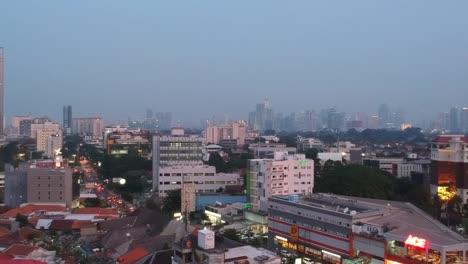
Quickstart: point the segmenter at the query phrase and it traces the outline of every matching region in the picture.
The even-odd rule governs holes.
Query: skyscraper
[[[0,47],[0,137],[3,136],[4,132],[4,78],[3,67],[4,61],[3,52],[3,48]]]
[[[379,107],[378,111],[379,123],[380,128],[386,128],[388,123],[390,119],[390,112],[389,108],[387,104],[381,104]]]
[[[463,107],[460,112],[460,129],[462,133],[468,133],[468,107]]]
[[[67,105],[63,107],[63,128],[64,134],[68,135],[72,133],[72,107],[71,105]]]
[[[458,133],[460,129],[459,128],[459,119],[460,121],[459,115],[459,111],[458,107],[452,107],[450,110],[449,118],[450,126],[450,132],[453,133]]]

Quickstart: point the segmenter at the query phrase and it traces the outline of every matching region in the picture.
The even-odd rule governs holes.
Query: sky
[[[362,0],[358,1],[266,0],[246,1],[193,0],[181,1],[122,1],[118,0],[42,1],[2,0],[0,4],[0,47],[4,47],[5,65],[5,110],[7,117],[31,113],[36,116],[47,115],[60,121],[63,104],[73,105],[74,116],[101,116],[108,121],[125,120],[130,116],[144,116],[145,109],[173,112],[176,119],[189,123],[218,113],[245,119],[256,103],[268,98],[276,112],[290,112],[335,106],[339,111],[376,113],[379,104],[385,103],[418,117],[435,115],[454,105],[463,106],[468,104],[468,1],[460,0],[450,1],[396,0],[388,1]]]

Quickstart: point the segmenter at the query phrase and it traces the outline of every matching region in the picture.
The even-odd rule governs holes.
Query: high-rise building
[[[42,129],[38,129],[37,132],[36,143],[36,147],[37,151],[43,151],[45,155],[49,157],[53,157],[56,149],[61,149],[63,145],[63,140],[62,131],[59,129],[54,129],[44,128]]]
[[[379,123],[380,128],[386,128],[388,123],[390,122],[390,110],[387,104],[381,104],[379,107],[378,111]]]
[[[73,132],[74,134],[78,134],[88,136],[90,136],[94,138],[102,138],[104,126],[103,125],[103,121],[101,117],[83,117],[81,118],[73,118],[73,126],[72,124]]]
[[[0,137],[2,137],[4,133],[4,71],[3,69],[4,65],[4,61],[3,48],[0,47]]]
[[[463,107],[460,112],[460,129],[462,133],[468,133],[468,107]]]
[[[312,194],[314,183],[314,160],[306,159],[303,154],[290,155],[286,152],[276,152],[274,159],[253,159],[248,161],[246,188],[249,194],[253,210],[258,211],[266,211],[268,198],[277,195],[302,194]]]
[[[450,126],[449,128],[451,133],[458,133],[460,129],[459,124],[460,118],[459,111],[458,107],[453,107],[450,109],[449,118]]]
[[[153,152],[152,150],[153,158],[153,189],[157,190],[161,167],[170,166],[192,166],[203,165],[202,159],[203,155],[202,151],[205,140],[204,138],[185,135],[183,128],[173,128],[170,135],[153,135]]]
[[[338,113],[334,108],[330,108],[328,112],[328,118],[327,122],[328,126],[328,129],[334,131],[343,131],[345,128],[345,113],[343,112]]]
[[[221,140],[230,139],[237,140],[237,145],[244,145],[247,131],[246,126],[244,121],[238,121],[240,122],[235,122],[229,125],[219,126],[208,126],[206,130],[205,130],[207,142],[214,144],[219,144]]]
[[[72,124],[73,126],[72,119],[72,106],[70,105],[65,105],[63,108],[63,128],[64,134],[69,135],[72,133]]]
[[[20,132],[20,130],[21,122],[27,120],[32,121],[33,119],[33,117],[31,116],[13,116],[12,119],[11,124],[14,136],[15,135],[22,135]]]
[[[155,114],[156,121],[160,130],[167,130],[171,129],[172,125],[172,113],[168,112],[159,112]]]
[[[5,164],[5,185],[4,202],[6,206],[13,207],[18,207],[22,204],[27,202],[27,174],[29,167],[29,163],[20,163],[17,167],[10,164]]]
[[[273,109],[272,109],[268,100],[265,100],[264,103],[257,104],[254,112],[249,113],[249,121],[250,129],[261,131],[269,130],[273,129],[274,125],[273,120]]]
[[[30,126],[30,136],[33,138],[37,138],[37,131],[41,129],[46,129],[55,131],[59,131],[60,130],[60,126],[59,124],[50,122],[50,120],[41,118],[37,118],[35,119],[34,119]]]

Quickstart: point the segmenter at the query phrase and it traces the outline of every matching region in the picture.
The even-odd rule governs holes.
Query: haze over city
[[[468,37],[467,2],[389,1],[353,1],[337,3],[325,1],[237,1],[233,2],[217,1],[162,2],[156,1],[102,1],[56,2],[46,5],[42,2],[2,1],[0,5],[0,42],[5,54],[5,94],[6,116],[31,113],[59,118],[62,104],[73,104],[76,115],[100,115],[106,120],[125,120],[129,116],[143,116],[145,108],[173,112],[174,118],[190,124],[215,113],[226,113],[233,117],[245,119],[256,103],[268,97],[276,112],[287,112],[335,107],[340,111],[376,113],[380,103],[403,109],[411,120],[431,117],[456,105],[463,106],[468,95],[467,55]]]

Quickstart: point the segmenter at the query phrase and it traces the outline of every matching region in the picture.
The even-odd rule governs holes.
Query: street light
[[[126,179],[122,178],[122,180],[121,178],[119,182],[122,186],[123,185],[126,183]]]

